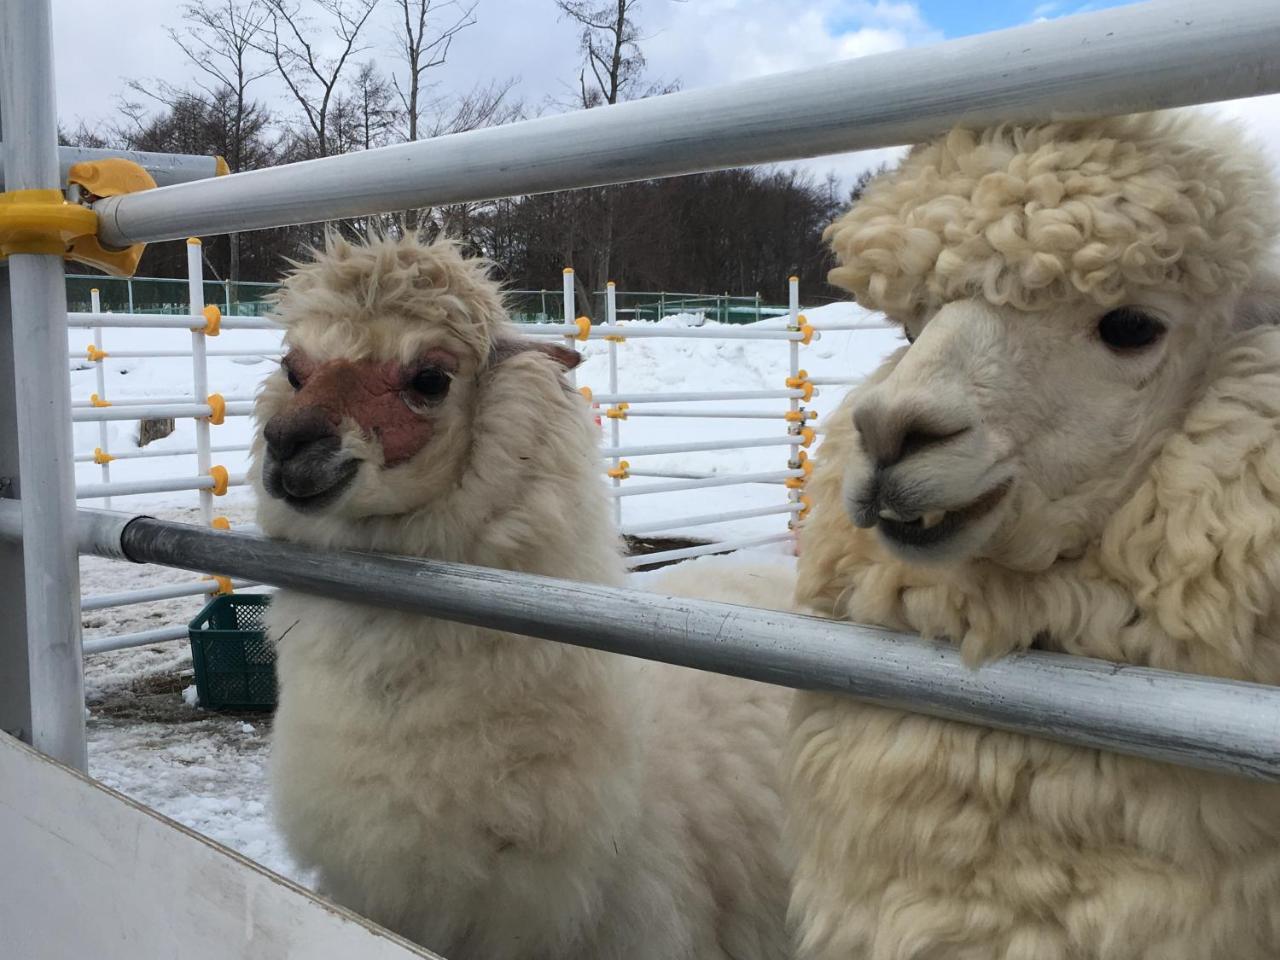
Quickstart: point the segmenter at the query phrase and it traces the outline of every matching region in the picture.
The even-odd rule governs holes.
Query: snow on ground
[[[190,652],[185,640],[86,657],[90,772],[106,784],[300,882],[309,880],[289,859],[271,823],[266,786],[270,715],[219,715],[193,705]],[[618,346],[619,391],[634,392],[783,389],[790,369],[786,341],[632,339]],[[623,526],[784,503],[782,485],[756,484],[624,498]],[[896,330],[831,331],[800,351],[800,366],[814,376],[864,377],[902,340]],[[783,436],[784,421],[637,417],[619,425],[622,445]],[[184,358],[107,358],[106,395],[115,403],[191,395],[191,361]],[[230,397],[249,397],[274,366],[280,335],[269,331],[229,331],[209,343],[210,349],[261,349],[261,358],[209,358],[209,388]],[[627,458],[635,469],[722,475],[786,469],[788,447],[773,447]],[[200,610],[204,598],[196,597],[84,613],[85,639],[186,623]],[[193,573],[82,557],[82,593],[90,595],[196,579]],[[195,492],[114,498],[112,508],[198,523]],[[103,347],[109,352],[190,349],[190,335],[183,331],[106,330]],[[195,456],[112,462],[111,481],[193,475]],[[716,541],[785,531],[786,516],[776,515],[671,531]],[[601,340],[577,345],[585,356],[577,381],[599,394],[608,390],[608,345]],[[779,544],[727,557],[701,558],[699,565],[737,564],[747,561],[793,566],[788,544]],[[814,326],[876,321],[852,304],[836,304],[804,311]],[[214,446],[248,446],[253,423],[247,418],[230,418],[212,431]],[[233,489],[216,507],[237,526],[252,522],[253,504],[248,489]],[[73,399],[84,400],[97,389],[92,365],[73,363]],[[786,410],[787,400],[705,402],[710,410]],[[180,420],[174,435],[149,445],[150,450],[194,447],[194,424]],[[136,422],[108,423],[111,450],[131,449],[136,441]],[[807,405],[825,418],[845,394],[844,387],[826,387]],[[80,423],[75,426],[76,451],[85,454],[100,444],[98,424]],[[247,453],[219,453],[213,457],[234,475],[247,470]],[[718,324],[681,314],[661,323],[714,329]],[[78,483],[101,482],[98,465],[77,465]],[[90,338],[87,331],[72,331],[71,347],[78,352]],[[656,574],[636,573],[631,583],[644,590]],[[695,405],[636,405],[631,410],[689,408]],[[624,482],[637,487],[660,478],[634,477]],[[760,328],[779,328],[784,320],[762,320]],[[608,443],[608,420],[601,441]]]

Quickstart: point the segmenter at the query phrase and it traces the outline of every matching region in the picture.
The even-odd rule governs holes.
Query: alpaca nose
[[[864,450],[880,469],[888,468],[918,453],[944,444],[969,432],[973,422],[963,411],[951,406],[928,401],[918,397],[909,397],[895,402],[872,394],[854,410],[853,419]]]
[[[337,440],[338,436],[333,419],[325,410],[313,406],[294,411],[278,414],[269,420],[263,433],[270,455],[279,462],[287,461],[316,442]]]

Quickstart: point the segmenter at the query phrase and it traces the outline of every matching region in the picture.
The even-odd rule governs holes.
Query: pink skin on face
[[[306,409],[321,409],[336,431],[344,418],[353,419],[367,435],[377,438],[381,442],[385,466],[391,467],[406,461],[419,452],[432,436],[433,422],[429,415],[411,409],[406,402],[416,400],[409,382],[426,367],[453,373],[459,368],[457,358],[442,348],[424,352],[414,363],[403,365],[395,361],[335,360],[316,363],[295,349],[284,358],[284,366],[301,385],[282,414],[288,417]]]

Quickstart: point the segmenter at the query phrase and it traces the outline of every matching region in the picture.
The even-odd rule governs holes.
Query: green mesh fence
[[[186,314],[189,309],[187,280],[152,278],[129,279],[86,275],[67,275],[68,309],[73,312],[91,311],[91,289],[98,288],[101,308],[108,312]],[[718,322],[742,324],[788,313],[786,307],[763,304],[759,297],[642,291],[619,291],[616,295],[619,320],[655,320],[675,313],[693,313]],[[270,283],[205,281],[204,290],[205,303],[215,304],[228,316],[262,316],[271,310],[267,298],[278,286]],[[507,290],[505,295],[513,320],[520,323],[561,322],[565,316],[562,290]],[[592,295],[592,318],[598,323],[605,321],[606,293],[598,291]]]

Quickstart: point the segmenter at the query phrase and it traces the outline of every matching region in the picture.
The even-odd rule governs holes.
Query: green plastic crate
[[[276,703],[275,650],[265,636],[264,619],[270,595],[233,593],[213,598],[189,625],[195,682],[201,707],[209,709],[252,710],[271,710]]]

